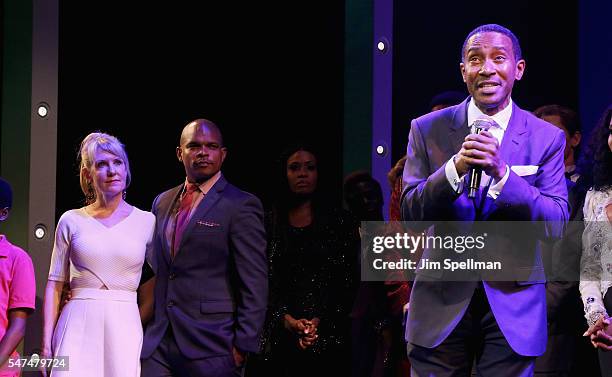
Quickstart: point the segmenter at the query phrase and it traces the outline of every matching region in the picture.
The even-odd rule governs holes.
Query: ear
[[[576,131],[573,136],[569,139],[570,141],[570,145],[573,149],[574,148],[580,144],[581,140],[581,133],[580,131]]]
[[[516,64],[515,80],[521,80],[522,77],[524,73],[526,65],[526,63],[524,59],[520,59]]]
[[[84,177],[85,175],[86,180],[90,181],[92,180],[92,176],[91,173],[88,168],[84,167],[83,166],[82,170]]]
[[[227,149],[226,147],[222,147],[221,150],[221,164],[223,163],[227,155]]]
[[[177,159],[182,162],[183,161],[182,158],[182,150],[180,146],[178,146],[177,145],[176,150]]]
[[[462,61],[460,64],[460,69],[464,84],[466,82],[466,78],[465,65]]]
[[[0,210],[0,221],[4,221],[8,218],[10,210],[10,208],[6,207],[1,209]]]

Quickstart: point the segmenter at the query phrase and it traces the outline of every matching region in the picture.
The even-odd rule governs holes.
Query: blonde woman
[[[152,242],[155,220],[153,214],[138,209],[125,201],[125,191],[130,182],[131,176],[128,159],[123,145],[113,136],[103,133],[91,133],[82,141],[79,155],[80,165],[80,185],[86,199],[86,206],[65,212],[58,222],[47,285],[44,298],[43,349],[45,356],[69,356],[69,371],[53,370],[51,376],[87,376],[91,377],[140,376],[140,354],[142,343],[142,323],[151,315],[153,278],[139,287],[147,246]],[[60,300],[63,284],[70,283],[71,299],[60,311]],[[142,299],[137,301],[137,292]]]

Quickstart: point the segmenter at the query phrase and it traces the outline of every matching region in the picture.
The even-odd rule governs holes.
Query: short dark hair
[[[9,208],[13,207],[12,206],[12,190],[11,186],[7,181],[2,178],[0,178],[0,209]]]
[[[566,107],[559,105],[554,104],[550,105],[545,105],[538,108],[532,113],[539,118],[543,118],[545,116],[559,116],[563,125],[568,132],[571,137],[577,132],[581,132],[581,127],[579,118],[576,112]]]
[[[496,24],[485,24],[478,27],[471,31],[465,39],[462,47],[461,54],[461,61],[464,62],[465,54],[468,41],[472,36],[479,33],[492,32],[496,32],[502,34],[506,36],[511,40],[513,47],[513,51],[514,57],[516,61],[522,59],[522,54],[520,44],[518,39],[513,32],[506,28],[500,25]]]
[[[368,172],[364,170],[359,170],[354,172],[353,172],[346,176],[343,183],[343,192],[345,201],[347,204],[349,209],[352,210],[352,207],[356,204],[354,202],[360,191],[357,186],[361,183],[372,183],[374,186],[378,196],[379,196],[381,203],[383,203],[382,189],[379,182]]]
[[[362,182],[372,182],[379,186],[377,181],[372,177],[370,173],[364,170],[360,170],[351,173],[345,177],[343,184],[343,189],[345,198],[350,196],[356,189],[358,184]]]

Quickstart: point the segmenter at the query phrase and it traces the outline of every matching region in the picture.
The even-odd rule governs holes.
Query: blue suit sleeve
[[[452,187],[447,178],[444,164],[430,175],[430,167],[425,145],[417,120],[412,120],[407,149],[407,157],[403,173],[403,185],[404,189],[401,203],[402,221],[431,221],[440,220],[449,207],[460,196]]]
[[[266,253],[266,240],[263,222],[263,210],[260,202],[255,196],[249,196],[239,207],[232,220],[230,231],[230,243],[238,279],[235,336],[234,345],[242,351],[255,352],[259,350],[259,339],[266,313],[268,290],[268,269]]]

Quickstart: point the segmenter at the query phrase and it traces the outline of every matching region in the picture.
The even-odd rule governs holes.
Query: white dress
[[[143,335],[136,298],[136,294],[148,246],[152,242],[155,220],[154,214],[133,207],[132,212],[118,224],[108,227],[89,215],[83,208],[68,211],[61,216],[57,228],[49,275],[49,280],[70,282],[72,297],[62,310],[55,327],[52,342],[53,356],[68,356],[69,371],[53,371],[51,376],[96,377],[140,377],[140,356]]]

